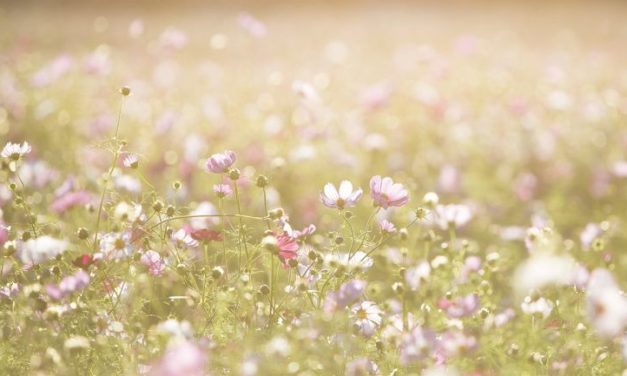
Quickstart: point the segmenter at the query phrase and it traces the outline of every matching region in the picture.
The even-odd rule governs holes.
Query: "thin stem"
[[[118,160],[121,149],[121,146],[118,142],[118,136],[121,117],[124,101],[124,97],[122,97],[119,108],[117,121],[113,140],[115,141],[115,150],[113,160],[108,172],[102,192],[99,203],[96,225],[94,233],[94,241],[93,248],[96,249],[98,242],[98,235],[103,206],[107,190],[107,185],[110,181],[114,170]]]

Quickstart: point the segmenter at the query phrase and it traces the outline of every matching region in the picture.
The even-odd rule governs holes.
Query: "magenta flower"
[[[375,206],[379,206],[385,209],[389,207],[400,207],[407,203],[409,199],[409,194],[402,184],[398,183],[394,183],[390,177],[382,177],[378,175],[372,177],[370,181],[371,196],[372,196]]]
[[[354,191],[352,183],[346,180],[344,180],[340,183],[339,190],[331,183],[327,183],[324,187],[323,191],[320,195],[321,202],[326,206],[330,208],[336,208],[341,210],[347,207],[354,207],[364,191],[360,188]]]
[[[236,156],[234,152],[229,150],[224,151],[226,152],[213,154],[211,157],[209,157],[206,163],[206,167],[209,172],[218,173],[224,173],[234,164],[236,160]]]
[[[290,259],[296,259],[298,255],[297,252],[299,246],[296,240],[285,233],[283,233],[277,236],[276,235],[277,244],[279,251],[278,255],[283,262],[286,268]]]

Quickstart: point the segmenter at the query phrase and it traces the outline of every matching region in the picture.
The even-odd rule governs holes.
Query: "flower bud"
[[[266,187],[268,185],[269,181],[269,180],[266,176],[262,175],[261,175],[257,177],[256,182],[257,187],[262,188]]]
[[[89,236],[89,231],[85,228],[82,227],[78,229],[76,234],[79,239],[84,240],[88,238]]]
[[[130,95],[131,91],[129,87],[125,86],[121,88],[120,87],[120,92],[123,96],[127,96]]]
[[[239,179],[241,174],[239,169],[235,168],[232,169],[231,168],[228,174],[231,180],[235,181]]]
[[[224,270],[221,266],[217,266],[212,269],[211,274],[212,278],[216,280],[221,279],[224,274]]]
[[[265,284],[264,284],[260,286],[259,291],[262,295],[268,295],[270,292],[270,288]]]

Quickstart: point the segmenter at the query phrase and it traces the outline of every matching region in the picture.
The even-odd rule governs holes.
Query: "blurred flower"
[[[372,177],[370,181],[370,188],[372,197],[375,205],[386,209],[389,207],[400,207],[407,203],[409,199],[408,191],[399,183],[394,183],[390,177],[382,177],[377,175]]]
[[[469,316],[473,315],[480,307],[480,300],[478,294],[470,294],[465,296],[456,298],[457,299],[451,300],[444,298],[440,299],[437,304],[438,308],[445,310],[449,317],[458,318]]]
[[[379,226],[380,226],[382,232],[389,234],[392,234],[397,232],[397,230],[393,223],[387,220],[388,219],[384,219],[379,222]]]
[[[173,341],[168,347],[164,354],[151,368],[148,374],[150,376],[207,376],[206,369],[208,365],[208,356],[205,350],[199,346],[187,340]]]
[[[47,285],[46,288],[47,293],[52,299],[58,300],[72,293],[83,289],[89,284],[90,280],[90,276],[84,270],[80,269],[75,273],[76,274],[63,278],[58,285],[52,284]]]
[[[553,303],[543,297],[533,300],[527,295],[521,304],[521,309],[525,314],[532,315],[538,313],[545,319],[550,315],[554,307]]]
[[[336,208],[341,210],[347,207],[354,207],[364,191],[360,188],[354,191],[352,183],[344,179],[340,184],[338,191],[332,183],[325,184],[323,192],[320,195],[321,202],[326,206],[330,208]]]
[[[297,253],[299,246],[295,239],[291,237],[285,233],[276,236],[277,242],[277,246],[279,251],[278,254],[286,268],[288,265],[288,261],[297,257]]]
[[[69,244],[68,241],[56,239],[46,235],[18,243],[17,250],[17,257],[25,264],[38,264],[63,253],[68,248]]]
[[[367,358],[359,358],[347,363],[345,371],[345,376],[359,376],[376,375],[380,375],[379,367],[372,361]]]
[[[401,364],[406,365],[417,362],[429,357],[432,349],[435,347],[436,341],[436,337],[434,332],[428,329],[424,329],[421,327],[415,327],[411,332],[406,334],[403,336],[400,348],[400,360]]]
[[[214,154],[210,157],[208,159],[206,163],[206,167],[209,172],[218,173],[224,173],[234,164],[236,160],[236,154],[232,151],[228,150],[223,153]]]
[[[610,338],[615,337],[621,334],[627,325],[627,298],[624,293],[619,288],[610,272],[604,269],[597,269],[592,272],[590,277],[586,293],[588,318],[594,326],[598,334],[603,337]]]
[[[16,161],[20,159],[25,155],[31,152],[32,148],[28,142],[24,142],[21,144],[8,142],[4,147],[0,155],[4,158]]]
[[[267,33],[266,25],[251,15],[247,13],[243,13],[239,15],[238,20],[239,25],[251,35],[257,38],[263,38]]]
[[[215,184],[217,185],[213,185],[213,190],[219,198],[224,198],[232,194],[232,189],[230,185],[228,184]]]
[[[196,247],[199,245],[198,241],[193,238],[185,229],[180,229],[172,234],[171,238],[174,244],[178,247],[183,248],[187,247],[192,248]]]
[[[159,276],[165,269],[165,262],[161,257],[159,253],[152,250],[148,250],[141,256],[140,261],[143,265],[147,267],[150,274],[154,276]]]
[[[572,283],[576,269],[576,264],[574,260],[568,256],[562,256],[547,254],[537,254],[522,262],[517,268],[514,274],[513,281],[515,290],[525,294],[549,285],[566,285]]]
[[[347,306],[355,301],[362,295],[367,285],[367,282],[360,280],[351,280],[341,285],[341,286],[337,291],[328,293],[324,303],[324,309],[325,313],[333,313]]]
[[[73,192],[69,192],[59,197],[51,204],[50,208],[54,213],[60,214],[74,207],[78,206],[82,206],[87,204],[91,201],[92,197],[90,193],[84,190]]]
[[[581,232],[580,237],[581,244],[583,249],[587,251],[589,250],[595,239],[599,238],[603,233],[603,231],[599,225],[594,223],[588,223],[583,231]]]
[[[470,221],[473,215],[471,210],[468,206],[464,205],[448,204],[450,205],[437,205],[435,209],[436,214],[435,221],[442,230],[446,230],[450,228],[458,228],[462,227]]]
[[[354,325],[361,335],[368,337],[372,336],[377,327],[381,326],[383,312],[373,301],[365,301],[354,305],[351,309],[352,316],[354,320]]]
[[[136,155],[138,154],[130,153],[124,157],[123,161],[123,165],[128,168],[137,168],[139,164],[139,157]]]
[[[361,251],[358,251],[353,254],[349,256],[349,253],[341,253],[337,254],[333,253],[326,254],[324,257],[324,263],[332,267],[336,267],[340,266],[344,267],[348,271],[364,271],[370,268],[373,264],[373,259]]]
[[[417,291],[420,285],[428,279],[431,272],[431,267],[427,261],[422,261],[416,266],[409,269],[405,271],[405,281],[412,291]]]

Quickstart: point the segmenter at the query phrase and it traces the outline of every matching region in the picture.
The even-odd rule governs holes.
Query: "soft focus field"
[[[620,2],[380,2],[144,2],[0,2],[0,148],[4,147],[0,175],[0,336],[0,374],[67,375],[619,375],[627,373],[627,232],[627,5]]]

